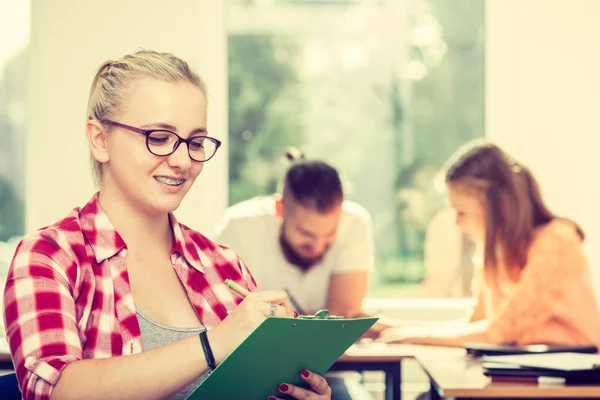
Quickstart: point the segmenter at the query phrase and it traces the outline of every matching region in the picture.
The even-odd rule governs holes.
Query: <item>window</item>
[[[464,143],[484,135],[484,0],[390,0],[386,1],[342,0],[317,1],[305,0],[270,1],[230,0],[228,4],[230,183],[229,203],[233,204],[253,196],[272,193],[285,170],[282,155],[287,146],[297,146],[311,158],[322,159],[336,166],[342,174],[347,197],[366,207],[372,215],[376,245],[376,268],[370,295],[374,297],[416,297],[425,295],[468,296],[470,269],[457,266],[456,279],[460,288],[452,293],[426,292],[421,284],[425,275],[425,237],[437,256],[432,231],[454,230],[453,217],[445,204],[445,196],[434,184],[434,178],[447,158]],[[469,259],[471,247],[460,242],[460,260]],[[440,271],[446,280],[449,271]],[[437,228],[428,228],[435,220]]]
[[[3,282],[17,242],[24,233],[25,152],[26,96],[26,87],[28,66],[26,49],[28,44],[29,28],[29,2],[11,0],[0,2],[0,57],[0,282]]]

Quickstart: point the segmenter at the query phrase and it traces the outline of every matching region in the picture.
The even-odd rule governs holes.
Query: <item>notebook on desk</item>
[[[468,355],[475,357],[502,355],[538,354],[571,352],[572,353],[588,353],[592,354],[598,351],[597,347],[593,345],[580,345],[576,346],[558,345],[535,344],[518,346],[516,345],[499,345],[479,343],[468,343],[464,347]]]
[[[489,362],[515,365],[521,367],[533,368],[569,372],[591,371],[600,373],[600,355],[596,354],[566,353],[547,353],[545,354],[506,355],[504,356],[484,356],[480,359],[485,362]]]
[[[483,363],[484,375],[491,378],[493,382],[520,383],[540,383],[538,382],[573,384],[596,384],[600,383],[600,370],[568,371],[564,371],[547,369],[533,368],[510,364],[502,363]]]
[[[568,353],[547,353],[545,354],[509,355],[501,356],[485,356],[480,359],[484,361],[482,365],[485,375],[491,377],[493,382],[535,382],[542,378],[562,379],[565,384],[600,384],[600,355],[594,354]]]

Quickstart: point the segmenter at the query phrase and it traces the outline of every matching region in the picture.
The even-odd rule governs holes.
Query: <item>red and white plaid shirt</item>
[[[10,268],[4,293],[5,319],[8,340],[19,383],[24,399],[48,399],[63,369],[73,361],[134,354],[142,351],[141,337],[127,271],[126,258],[127,246],[101,208],[96,194],[82,209],[76,208],[66,218],[27,237],[20,242]],[[174,239],[171,255],[172,265],[200,319],[207,329],[215,327],[242,300],[229,291],[224,281],[229,277],[251,291],[255,290],[256,284],[247,268],[233,251],[217,245],[202,235],[177,222],[171,213],[170,218]]]

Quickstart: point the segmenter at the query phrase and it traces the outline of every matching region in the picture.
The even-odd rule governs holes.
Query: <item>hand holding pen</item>
[[[281,315],[280,307],[277,303],[273,302],[268,304],[269,309],[268,316],[290,316],[297,317],[298,313],[292,309],[288,293],[284,292],[279,294],[285,294],[286,299],[285,303],[292,311],[292,315]],[[234,281],[230,279],[226,279],[225,282],[230,290],[235,293],[240,297],[244,299],[248,297],[251,293],[245,288],[238,284]],[[256,292],[259,293],[269,293],[267,292]]]
[[[208,332],[209,340],[212,345],[215,360],[218,365],[224,359],[251,333],[267,318],[272,316],[285,317],[294,317],[294,312],[288,297],[286,293],[282,291],[270,291],[250,292],[246,289],[233,281],[227,280],[226,282],[232,291],[244,299],[238,306],[234,308],[224,320]]]

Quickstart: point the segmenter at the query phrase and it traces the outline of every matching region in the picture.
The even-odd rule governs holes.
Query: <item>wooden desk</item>
[[[332,366],[331,371],[381,371],[385,373],[385,396],[386,400],[397,400],[401,398],[401,361],[406,358],[413,358],[413,346],[407,345],[393,345],[372,344],[368,345],[354,345]]]
[[[550,384],[502,383],[492,383],[490,378],[483,375],[483,369],[480,362],[463,355],[449,357],[437,356],[423,353],[416,356],[418,360],[431,380],[431,400],[454,398],[574,398],[600,398],[600,386],[570,386]]]
[[[384,371],[386,376],[385,382],[386,386],[385,394],[386,400],[397,400],[401,398],[401,361],[408,358],[413,358],[420,356],[439,358],[445,357],[460,356],[464,355],[465,350],[439,347],[410,345],[406,344],[385,345],[383,344],[376,343],[367,345],[354,345],[338,360],[330,370],[337,371]]]
[[[464,350],[429,346],[403,345],[357,345],[350,348],[334,365],[331,370],[339,370],[366,371],[371,370],[384,371],[386,375],[386,400],[397,400],[401,398],[401,361],[408,358],[416,358],[424,369],[431,381],[431,400],[455,398],[584,398],[600,398],[600,386],[586,386],[542,385],[518,383],[492,383],[490,379],[483,374],[483,369],[478,361],[465,356]],[[10,353],[0,352],[0,370],[13,369]]]

